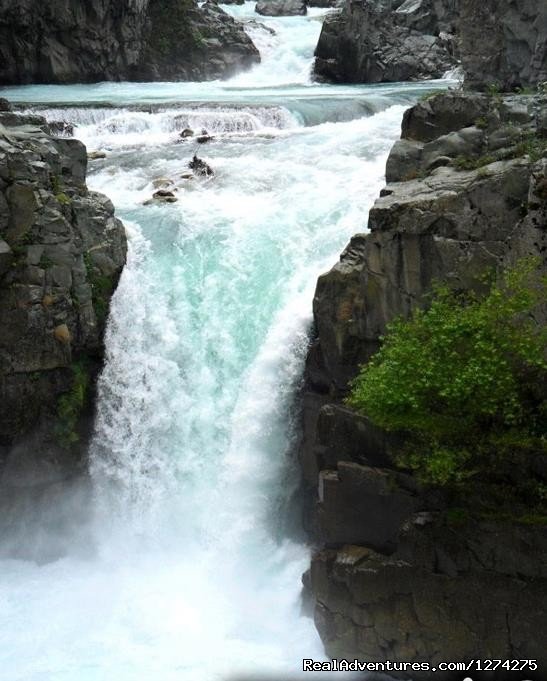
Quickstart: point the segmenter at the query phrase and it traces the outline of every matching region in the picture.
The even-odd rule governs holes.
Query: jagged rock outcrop
[[[512,0],[461,0],[460,32],[462,64],[466,73],[465,86],[469,89],[484,89],[493,84],[506,92],[519,87],[525,88],[547,80],[547,4],[542,0],[526,0],[526,2],[516,2]]]
[[[315,53],[315,75],[322,80],[353,83],[366,82],[374,83],[437,78],[456,66],[457,58],[455,35],[458,20],[459,0],[348,0],[340,11],[326,17]]]
[[[414,661],[467,660],[474,658],[538,658],[539,669],[547,665],[544,643],[547,587],[547,525],[532,519],[488,519],[473,514],[474,500],[469,498],[470,513],[454,511],[455,502],[444,492],[424,487],[393,463],[400,441],[383,433],[342,404],[351,380],[376,349],[389,321],[423,304],[434,279],[451,281],[459,290],[482,286],[476,278],[487,268],[499,269],[529,254],[540,258],[547,270],[547,96],[498,96],[449,92],[420,103],[405,113],[401,140],[394,146],[387,164],[387,185],[369,213],[369,234],[356,234],[333,269],[319,279],[314,300],[315,338],[307,360],[303,398],[304,430],[300,452],[303,474],[312,500],[305,519],[310,532],[324,549],[315,556],[306,584],[315,602],[315,620],[328,654],[349,659]],[[547,482],[546,470],[529,471],[542,483]],[[432,678],[413,673],[412,678]]]
[[[227,77],[260,61],[259,53],[241,25],[211,1],[199,7],[195,0],[79,0],[43,2],[36,0],[0,0],[0,84],[94,82],[106,80],[201,80]]]
[[[307,6],[305,0],[259,0],[255,7],[255,11],[259,14],[266,16],[288,16],[305,15],[307,12]]]
[[[110,300],[125,262],[126,240],[123,224],[114,216],[114,207],[107,197],[86,188],[87,153],[84,145],[75,139],[52,137],[46,120],[38,116],[21,116],[1,112],[0,120],[0,358],[0,496],[2,528],[25,502],[25,488],[36,503],[46,490],[79,473],[85,461],[85,447],[92,423],[94,382],[103,360],[103,337]]]

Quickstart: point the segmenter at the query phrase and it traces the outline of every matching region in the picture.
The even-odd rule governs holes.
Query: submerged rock
[[[160,178],[155,178],[152,182],[153,187],[156,189],[164,189],[173,185],[173,181],[169,178],[165,177],[158,177]]]
[[[307,12],[307,8],[305,0],[259,0],[256,5],[255,8],[256,13],[266,16],[288,16],[305,15]]]
[[[188,128],[184,128],[186,129],[182,130],[179,136],[184,139],[189,138],[194,136],[194,131]]]
[[[63,136],[68,137],[72,137],[74,134],[74,125],[70,124],[65,121],[49,121],[49,125],[51,134]]]
[[[157,201],[168,203],[173,203],[179,201],[175,195],[172,191],[165,189],[160,189],[153,194],[153,199]]]
[[[270,34],[271,35],[277,35],[276,31],[272,28],[261,22],[251,19],[249,20],[245,21],[245,26],[248,27],[257,28]]]
[[[100,151],[90,151],[92,152],[88,152],[87,156],[89,160],[98,160],[105,159],[107,156],[106,152]]]
[[[189,162],[188,166],[196,175],[201,176],[213,176],[214,172],[212,168],[206,162],[194,155],[193,159]]]

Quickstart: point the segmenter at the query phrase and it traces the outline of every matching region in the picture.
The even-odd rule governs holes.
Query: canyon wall
[[[86,188],[87,153],[83,144],[74,139],[53,137],[46,120],[38,116],[20,116],[4,110],[0,115],[0,346],[0,530],[6,530],[27,501],[38,508],[40,498],[85,472],[86,445],[92,427],[95,380],[103,362],[103,338],[110,300],[125,262],[126,238],[122,223],[115,217],[113,205],[107,197]]]
[[[304,430],[300,456],[309,502],[305,524],[319,548],[305,577],[306,592],[314,604],[315,621],[329,656],[372,661],[389,660],[438,663],[443,660],[538,658],[539,670],[547,667],[544,639],[547,616],[547,526],[543,519],[515,512],[513,517],[491,508],[481,513],[489,488],[469,487],[465,500],[419,483],[413,475],[393,463],[401,440],[380,430],[344,404],[348,383],[376,350],[389,322],[423,304],[434,280],[449,281],[458,291],[478,287],[477,277],[490,267],[498,271],[527,255],[539,258],[547,273],[547,96],[448,92],[423,100],[404,114],[401,140],[394,145],[387,163],[387,185],[369,213],[369,233],[355,235],[332,270],[319,278],[313,304],[316,334],[307,360],[303,398]],[[512,471],[514,485],[524,478],[541,485],[547,482],[547,456],[539,457],[528,468]],[[428,672],[411,678],[432,678]]]
[[[484,0],[348,0],[341,9],[326,18],[316,52],[315,74],[319,79],[337,82],[385,82],[438,78],[461,62],[469,89],[484,89],[491,85],[507,90],[524,88],[547,79],[547,6],[543,0]]]
[[[201,7],[193,0],[55,0],[46,3],[35,0],[0,0],[0,84],[95,82],[109,80],[203,80],[227,77],[260,61],[259,53],[241,25],[213,3],[207,2]]]
[[[315,74],[318,79],[334,82],[369,83],[403,81],[442,77],[444,73],[456,66],[458,50],[456,37],[459,17],[459,0],[348,0],[340,10],[326,17],[316,50]]]

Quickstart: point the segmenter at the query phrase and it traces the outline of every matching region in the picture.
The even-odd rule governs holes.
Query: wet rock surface
[[[188,167],[192,170],[195,175],[205,177],[210,177],[214,175],[214,171],[209,164],[202,159],[195,155],[189,163]]]
[[[307,582],[308,596],[315,604],[315,621],[329,655],[366,660],[437,661],[479,658],[535,658],[545,649],[542,640],[546,618],[547,570],[545,559],[547,528],[542,522],[486,520],[451,512],[453,501],[437,491],[422,488],[413,477],[400,472],[394,462],[399,442],[341,404],[352,378],[376,350],[389,322],[398,316],[407,316],[414,307],[422,305],[434,279],[449,281],[459,289],[478,287],[477,276],[487,268],[500,269],[529,254],[547,264],[547,133],[545,126],[546,95],[508,96],[448,92],[419,103],[405,114],[401,140],[394,145],[387,164],[387,185],[369,213],[369,233],[355,235],[332,270],[319,278],[314,301],[315,337],[307,359],[303,397],[304,431],[299,455],[310,501],[306,516],[308,530],[323,549],[315,556]]]

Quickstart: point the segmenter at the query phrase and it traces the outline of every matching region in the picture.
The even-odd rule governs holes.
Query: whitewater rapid
[[[252,3],[227,8],[242,20],[259,19],[275,31],[275,35],[253,24],[247,28],[262,52],[262,65],[227,82],[8,87],[1,94],[36,112],[75,124],[75,135],[106,157],[90,163],[88,187],[108,194],[125,223],[129,240],[128,261],[112,303],[90,464],[91,490],[66,502],[65,515],[78,506],[85,519],[65,530],[52,523],[40,530],[40,547],[52,542],[60,549],[55,559],[27,561],[4,558],[0,567],[0,678],[12,681],[207,681],[253,678],[264,675],[297,677],[304,658],[325,658],[311,619],[301,616],[301,575],[309,565],[310,547],[286,531],[294,523],[291,501],[299,482],[294,450],[298,429],[297,394],[309,340],[312,300],[317,276],[330,267],[351,235],[366,228],[368,210],[382,185],[387,151],[398,136],[404,108],[434,84],[346,87],[312,84],[309,71],[324,11],[313,10],[308,17],[265,19],[254,16]],[[158,178],[168,178],[176,188],[177,203],[145,205]],[[188,161],[196,150],[216,170],[214,179],[185,179]],[[215,137],[207,146],[179,140],[183,128],[205,129]]]

